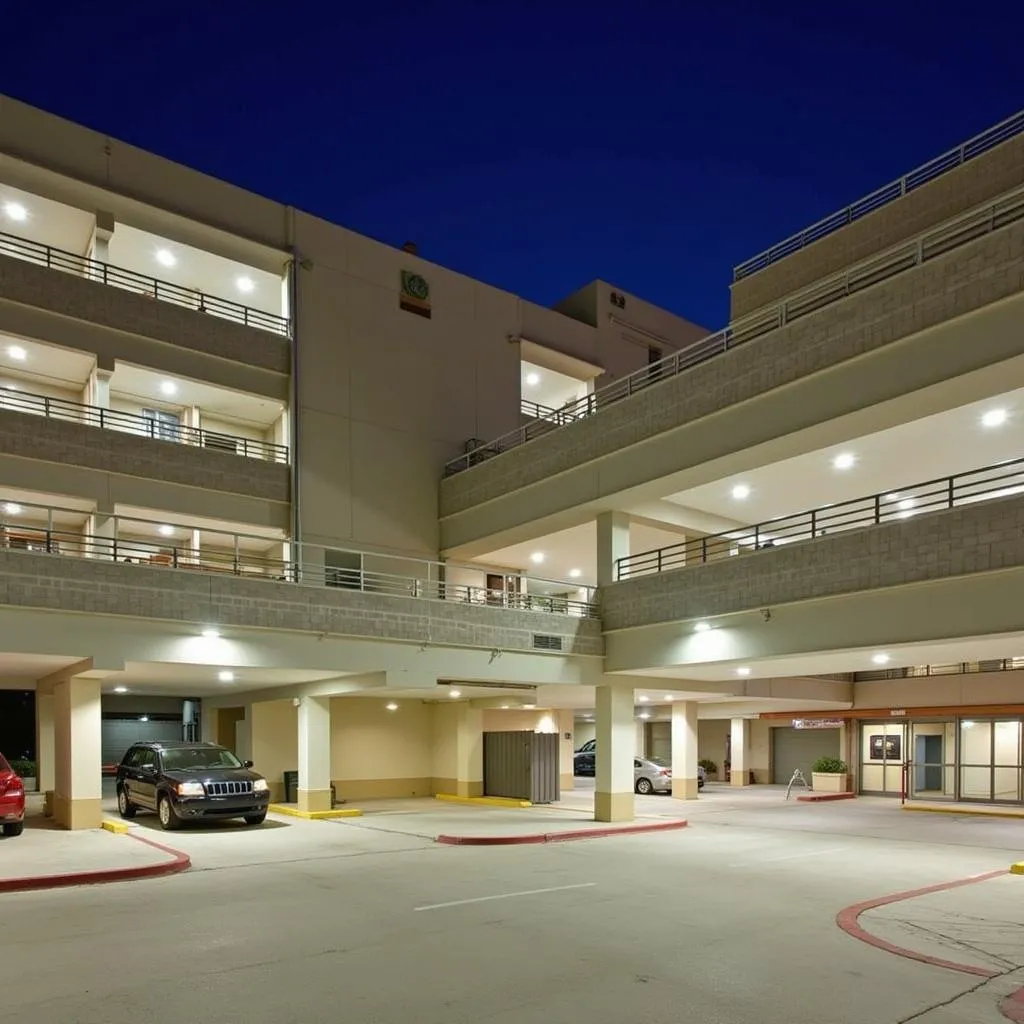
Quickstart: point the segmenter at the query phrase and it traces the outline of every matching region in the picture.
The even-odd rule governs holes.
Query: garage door
[[[182,720],[151,720],[144,721],[139,717],[120,719],[103,719],[102,724],[102,764],[119,764],[124,754],[133,743],[140,741],[168,741],[181,740],[183,733]]]
[[[795,769],[799,768],[810,785],[811,779],[811,765],[820,757],[840,757],[839,729],[798,729],[788,728],[772,728],[772,750],[773,782],[782,785],[788,784]]]

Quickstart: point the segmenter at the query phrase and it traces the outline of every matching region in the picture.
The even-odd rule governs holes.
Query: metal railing
[[[267,537],[184,525],[172,525],[153,520],[28,503],[15,498],[0,498],[0,548],[136,565],[152,569],[225,574],[252,579],[431,600],[453,601],[470,605],[568,615],[580,618],[599,617],[593,588],[517,574],[504,573],[505,588],[449,580],[448,576],[474,574],[487,581],[487,566],[449,563],[310,545],[293,545]],[[104,533],[89,532],[88,516],[106,520]],[[66,524],[69,518],[88,519],[80,530]],[[282,558],[266,553],[274,545],[280,546]],[[197,531],[201,542],[197,547],[192,540]],[[559,592],[537,593],[538,588]]]
[[[880,208],[1023,132],[1024,128],[1024,111],[1021,111],[974,137],[933,159],[864,197],[780,242],[735,267],[732,279],[737,282]]]
[[[284,445],[241,437],[223,432],[160,421],[144,416],[26,392],[0,389],[0,411],[7,410],[124,433],[177,444],[193,446],[279,463],[288,463],[289,449]]]
[[[1018,671],[1024,669],[1024,657],[983,660],[979,661],[918,666],[890,669],[869,670],[854,673],[854,682],[879,681],[912,678],[993,672]]]
[[[575,411],[576,402],[571,402],[561,407],[549,407],[539,403],[523,399],[521,399],[521,414],[535,420],[542,420],[557,425],[568,423],[580,418],[580,414]]]
[[[247,326],[287,337],[290,333],[290,321],[286,318],[190,288],[157,279],[137,272],[5,233],[0,232],[0,254],[61,271],[158,300],[206,313]]]
[[[949,509],[1024,492],[1024,459],[1018,459],[961,474],[917,484],[891,492],[874,495],[774,519],[745,528],[699,538],[621,558],[616,561],[616,580],[622,580],[705,564],[798,542],[812,540],[837,532],[865,529],[879,524],[897,522],[920,514]]]
[[[688,370],[872,286],[928,262],[978,238],[1024,218],[1024,187],[930,229],[913,239],[871,257],[792,294],[777,305],[760,310],[695,343],[553,412],[558,415],[538,418],[494,440],[475,447],[445,464],[444,476],[451,476],[565,426]]]

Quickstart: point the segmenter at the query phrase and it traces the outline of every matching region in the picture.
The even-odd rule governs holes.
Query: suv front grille
[[[253,785],[251,781],[230,781],[228,782],[207,782],[205,785],[207,795],[212,796],[245,795],[253,793]]]

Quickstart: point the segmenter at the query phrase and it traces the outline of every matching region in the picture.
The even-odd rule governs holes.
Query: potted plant
[[[831,757],[821,757],[812,764],[812,789],[817,792],[838,793],[847,793],[848,781],[848,766],[842,759]]]
[[[14,759],[9,762],[14,772],[22,778],[24,785],[26,791],[34,791],[37,786],[37,778],[38,768],[36,762],[26,759]]]
[[[717,771],[718,771],[716,763],[707,758],[699,760],[698,765],[703,767],[707,778],[717,777]]]

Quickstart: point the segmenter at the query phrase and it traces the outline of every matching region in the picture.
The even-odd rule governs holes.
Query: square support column
[[[741,718],[733,718],[731,722],[730,779],[731,785],[740,787],[749,785],[749,721]]]
[[[37,782],[39,791],[44,794],[54,791],[55,786],[55,743],[54,698],[52,694],[37,691],[35,695]]]
[[[599,587],[615,582],[615,567],[618,559],[628,557],[630,553],[630,519],[628,514],[619,512],[608,512],[597,515],[597,583]]]
[[[298,708],[298,808],[304,811],[331,810],[331,725],[330,698],[303,696]]]
[[[636,734],[634,718],[634,695],[632,689],[598,685],[596,692],[596,770],[595,820],[608,822],[631,821],[634,816],[634,768]]]
[[[53,697],[55,766],[53,817],[57,824],[68,829],[99,828],[102,820],[101,691],[99,680],[74,677],[55,684]]]
[[[695,799],[699,796],[698,773],[698,704],[693,701],[675,702],[672,707],[671,730],[672,774],[672,796],[681,799]]]
[[[483,767],[483,712],[466,701],[447,705],[439,704],[434,709],[433,789],[435,794],[445,794],[463,797],[478,797],[484,795]]]

